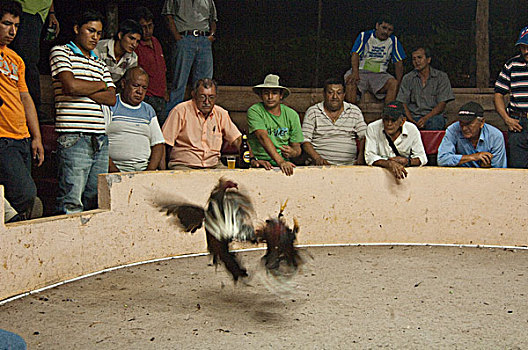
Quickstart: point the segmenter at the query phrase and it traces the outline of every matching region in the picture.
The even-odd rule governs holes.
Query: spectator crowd
[[[92,9],[77,15],[73,27],[73,36],[67,44],[53,46],[49,58],[55,102],[55,130],[58,134],[58,191],[55,214],[69,214],[97,208],[97,176],[102,173],[173,169],[225,169],[221,159],[223,146],[240,149],[243,135],[231,119],[228,111],[216,104],[218,88],[213,76],[213,45],[216,33],[217,11],[213,0],[166,0],[162,10],[174,45],[174,55],[166,61],[160,43],[154,35],[154,16],[147,7],[137,7],[134,17],[121,22],[114,38],[102,40],[104,17]],[[394,34],[394,25],[389,17],[379,17],[373,29],[359,33],[350,52],[351,67],[344,75],[330,78],[323,83],[323,101],[308,108],[301,122],[298,112],[283,103],[292,93],[288,87],[283,86],[278,75],[270,74],[252,89],[261,101],[248,108],[247,119],[251,167],[269,170],[277,166],[286,176],[291,176],[298,165],[365,165],[383,167],[401,181],[408,175],[407,167],[424,166],[428,161],[419,130],[446,130],[438,151],[438,166],[462,167],[528,168],[528,26],[522,30],[516,44],[521,53],[506,62],[496,81],[494,100],[496,110],[508,127],[508,160],[503,132],[486,123],[483,107],[475,102],[466,103],[459,109],[457,121],[446,127],[446,105],[455,99],[447,73],[434,69],[432,52],[426,46],[416,47],[410,52],[414,69],[404,75],[403,62],[406,58],[404,46]],[[0,0],[0,48],[2,69],[0,77],[0,182],[5,188],[6,222],[41,216],[42,208],[31,173],[32,162],[38,167],[45,161],[40,126],[40,88],[32,43],[38,46],[41,30],[48,18],[48,28],[59,29],[52,1],[30,1]],[[385,102],[379,119],[367,125],[357,101],[367,92]],[[191,84],[189,101],[184,98],[189,79]],[[395,77],[387,72],[390,65],[394,66]],[[172,74],[167,81],[167,68],[170,64]]]

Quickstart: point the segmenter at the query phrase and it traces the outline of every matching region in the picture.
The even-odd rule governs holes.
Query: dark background
[[[343,74],[350,66],[350,50],[358,32],[374,28],[378,14],[387,13],[393,18],[395,33],[403,45],[408,57],[415,46],[424,44],[432,49],[433,55],[432,65],[448,73],[454,87],[475,87],[475,47],[474,36],[476,0],[398,0],[392,1],[370,0],[359,0],[323,1],[321,38],[317,38],[318,0],[215,0],[218,13],[218,23],[217,40],[214,45],[215,77],[222,85],[241,85],[250,86],[261,82],[267,73],[280,74],[283,85],[299,87],[311,87],[329,77]],[[518,52],[513,45],[521,28],[528,24],[528,6],[525,0],[490,0],[490,87],[505,61]],[[105,13],[107,1],[81,1],[55,0],[55,7],[62,31],[56,43],[67,41],[71,32],[72,18],[84,8],[93,8]],[[155,36],[161,41],[168,59],[172,42],[163,19],[160,14],[163,0],[155,1],[118,1],[120,21],[130,17],[137,6],[148,6],[155,15]],[[50,72],[47,60],[50,44],[42,43],[41,73]],[[410,59],[405,59],[406,72],[412,69]],[[317,66],[317,52],[320,58]]]

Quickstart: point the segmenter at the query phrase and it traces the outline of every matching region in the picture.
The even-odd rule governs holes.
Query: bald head
[[[126,103],[130,105],[135,106],[139,105],[144,99],[148,87],[149,81],[149,77],[145,70],[140,67],[134,67],[129,69],[128,69],[123,77],[121,82],[123,90],[121,94],[121,100]]]

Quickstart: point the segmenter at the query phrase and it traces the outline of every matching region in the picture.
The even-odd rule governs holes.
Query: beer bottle
[[[251,163],[249,147],[247,137],[245,134],[242,137],[242,141],[240,147],[239,168],[243,169],[247,169],[250,168]]]

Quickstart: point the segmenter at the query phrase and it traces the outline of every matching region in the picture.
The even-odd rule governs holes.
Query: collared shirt
[[[427,80],[425,86],[422,85],[422,81],[419,72],[416,70],[411,71],[403,77],[397,98],[397,100],[407,105],[412,115],[423,117],[432,111],[432,109],[442,102],[448,102],[454,100],[454,96],[449,79],[446,73],[430,67],[430,72]]]
[[[164,97],[166,92],[166,65],[162,48],[158,40],[154,37],[152,37],[152,48],[146,42],[141,40],[135,51],[138,58],[138,65],[146,71],[149,76],[149,84],[146,95],[151,96]]]
[[[491,166],[495,168],[506,168],[507,164],[504,137],[500,130],[486,123],[481,130],[478,142],[476,147],[473,146],[472,142],[463,136],[459,122],[456,122],[448,127],[445,135],[438,149],[438,166],[445,166],[480,167],[479,163],[474,161],[469,162],[459,165],[459,163],[463,155],[468,155],[480,152],[490,152],[493,156]]]
[[[50,61],[53,89],[55,93],[56,122],[55,127],[57,132],[72,132],[105,133],[105,123],[102,106],[87,96],[65,95],[62,90],[62,83],[58,78],[58,74],[62,72],[71,72],[76,79],[91,81],[104,81],[110,87],[115,87],[112,81],[111,76],[104,62],[97,57],[93,51],[90,52],[90,57],[86,57],[78,47],[72,42],[66,45],[61,45],[53,47],[50,53]]]
[[[402,60],[407,57],[402,46],[396,36],[392,35],[387,40],[379,40],[375,35],[375,29],[367,31],[362,32],[358,35],[351,51],[351,54],[356,53],[360,56],[359,69],[361,69],[377,73],[382,72],[386,72],[390,61],[394,63]]]
[[[117,83],[125,73],[127,69],[134,67],[138,65],[138,58],[136,53],[134,52],[131,53],[125,52],[121,58],[117,62],[115,55],[115,39],[107,39],[105,40],[100,40],[96,48],[95,52],[99,57],[106,65],[111,75],[113,82]]]
[[[198,109],[193,99],[181,103],[171,110],[164,124],[162,129],[166,144],[172,146],[170,157],[170,162],[193,167],[211,167],[216,166],[220,158],[220,154],[223,140],[231,143],[242,135],[231,120],[227,111],[216,104],[207,119]]]
[[[215,4],[213,0],[165,0],[165,1],[162,11],[162,15],[172,15],[174,18],[177,31],[180,32],[191,30],[210,31],[210,22],[217,22],[217,14]]]
[[[3,69],[0,69],[0,96],[4,102],[0,109],[0,137],[19,139],[26,138],[30,136],[27,124],[25,109],[21,99],[20,93],[27,93],[28,91],[25,80],[25,65],[21,57],[11,49],[5,46],[0,46],[0,65]]]
[[[383,132],[384,129],[382,120],[380,119],[369,124],[367,128],[365,150],[365,159],[367,164],[371,165],[376,161],[381,159],[385,160],[396,156]],[[400,155],[404,157],[419,158],[423,167],[427,162],[427,158],[418,128],[413,123],[405,122],[402,127],[402,132],[394,142],[395,145]]]
[[[322,102],[312,106],[306,111],[302,125],[302,129],[304,137],[304,142],[310,142],[317,153],[331,164],[342,165],[353,165],[357,158],[357,149],[356,140],[364,138],[367,126],[360,109],[355,105],[345,102],[343,111],[335,122],[327,115],[324,109],[324,103]]]
[[[503,95],[510,93],[510,99],[509,106],[514,110],[524,112],[528,112],[528,64],[521,55],[517,55],[506,62],[499,75],[495,84],[495,93],[499,93]]]

